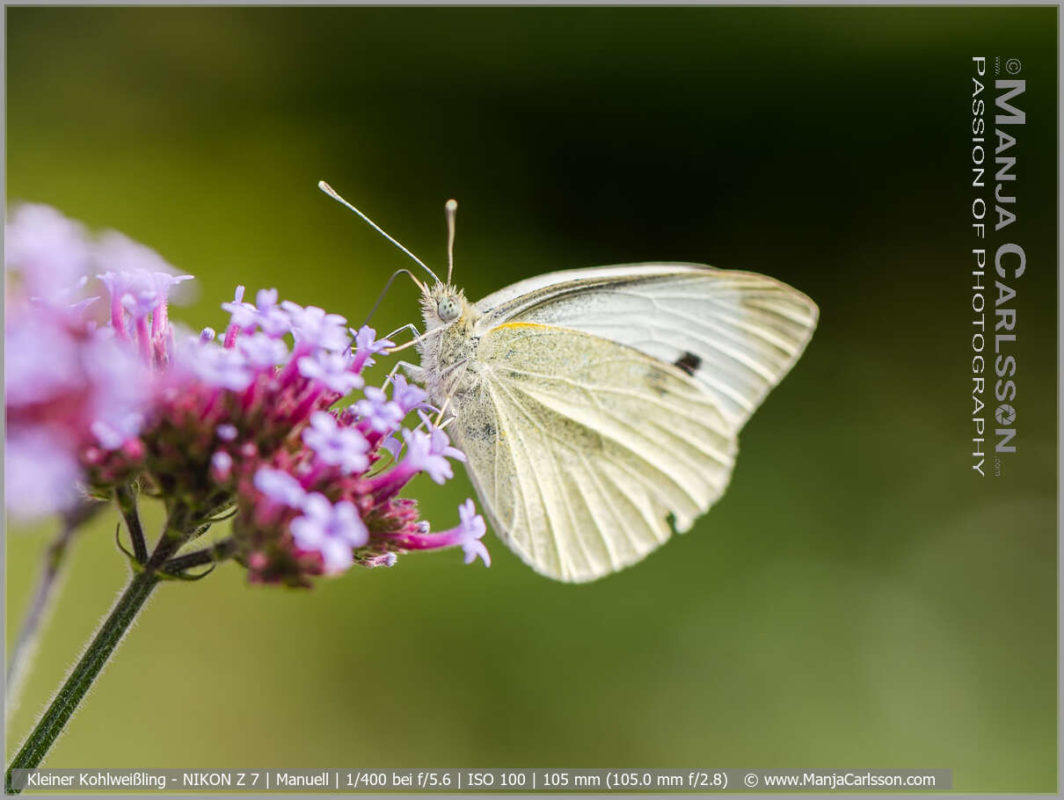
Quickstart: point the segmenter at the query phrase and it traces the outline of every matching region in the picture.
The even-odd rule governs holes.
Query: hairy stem
[[[135,572],[129,584],[109,614],[11,763],[6,776],[7,792],[16,792],[13,770],[35,768],[40,764],[105,666],[161,578],[159,569],[202,525],[185,504],[178,502],[171,506],[166,524],[153,553],[146,560],[143,570]]]
[[[135,575],[97,632],[92,641],[11,763],[7,775],[7,792],[15,792],[12,781],[14,769],[32,769],[39,765],[104,667],[160,579],[154,572],[140,572]]]
[[[116,489],[116,502],[126,523],[132,544],[134,558],[140,564],[144,564],[148,558],[147,545],[140,519],[135,495],[131,485],[123,485]]]
[[[26,676],[27,668],[32,660],[44,622],[61,586],[62,568],[71,543],[78,528],[90,519],[105,505],[100,501],[86,500],[63,514],[60,531],[45,551],[43,562],[31,603],[22,623],[8,662],[6,681],[6,709],[8,718],[18,705],[18,697]]]
[[[236,551],[236,543],[231,539],[225,539],[210,547],[188,553],[171,559],[163,564],[163,572],[174,574],[193,567],[207,565],[225,560],[233,556]]]

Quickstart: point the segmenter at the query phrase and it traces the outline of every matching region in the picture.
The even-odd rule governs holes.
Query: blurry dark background
[[[430,264],[444,264],[443,201],[460,199],[455,278],[474,298],[544,270],[647,260],[683,260],[765,272],[795,285],[819,302],[823,321],[806,355],[746,428],[731,490],[704,520],[634,568],[586,587],[557,584],[533,574],[490,535],[493,567],[463,567],[459,552],[405,557],[393,570],[357,571],[305,593],[246,586],[242,570],[229,564],[200,584],[164,586],[49,758],[48,766],[948,767],[962,791],[1056,790],[1056,8],[982,8],[7,9],[7,200],[47,202],[95,227],[112,227],[148,244],[198,279],[198,299],[173,315],[195,327],[225,325],[221,304],[239,282],[360,320],[402,255],[314,187],[323,177]],[[1029,257],[1019,289],[1018,451],[999,478],[973,476],[970,465],[968,133],[972,55],[1022,59],[1027,125],[1019,131],[1019,238]],[[126,579],[108,518],[84,536],[7,742],[10,754]],[[12,640],[51,524],[8,538],[7,635]],[[473,492],[464,474],[443,489],[427,482],[414,488],[436,527],[454,524],[456,503]],[[400,282],[374,322],[384,331],[416,318],[416,293]]]

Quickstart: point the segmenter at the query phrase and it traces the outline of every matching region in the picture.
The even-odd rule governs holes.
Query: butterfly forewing
[[[654,358],[672,364],[692,375],[714,400],[720,412],[737,431],[800,356],[817,323],[817,307],[808,297],[787,285],[763,275],[684,264],[638,264],[557,272],[522,281],[481,300],[476,306],[483,314],[478,326],[480,332],[513,320],[573,329],[632,347]]]

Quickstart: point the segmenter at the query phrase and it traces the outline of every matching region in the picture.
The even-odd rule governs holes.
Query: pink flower
[[[79,223],[72,221],[50,206],[39,204],[26,204],[16,208],[5,228],[5,261],[7,269],[21,277],[26,296],[51,302],[64,298],[77,286],[88,270],[92,253],[91,245],[85,228]]]
[[[9,440],[15,442],[14,463],[34,452],[42,474],[21,467],[11,480],[29,480],[31,485],[9,495],[9,506],[19,514],[42,514],[66,509],[79,495],[78,483],[93,482],[78,465],[83,462],[99,466],[107,460],[102,451],[121,451],[129,464],[141,457],[144,449],[135,442],[147,416],[155,389],[150,362],[165,349],[169,328],[165,321],[166,291],[178,277],[147,272],[112,273],[117,292],[114,313],[119,327],[98,327],[85,302],[68,305],[75,290],[84,285],[91,260],[106,250],[92,244],[83,228],[47,206],[31,206],[17,209],[8,228],[7,265],[33,294],[32,299],[15,291],[9,299],[5,329],[6,404]],[[152,304],[146,313],[159,323],[153,331],[144,316],[139,323],[127,318],[121,299],[151,290]],[[63,492],[55,489],[61,475],[67,486]],[[155,255],[151,267],[166,264]],[[129,253],[144,255],[130,243]],[[140,314],[137,302],[125,304]],[[133,266],[133,254],[124,263]]]
[[[323,495],[315,493],[308,497],[303,505],[304,515],[291,522],[291,531],[296,544],[301,550],[316,552],[322,556],[325,574],[337,574],[353,564],[353,550],[366,544],[370,536],[352,503],[346,500],[332,505]]]
[[[5,380],[7,403],[16,407],[44,402],[80,387],[82,382],[80,363],[80,345],[77,337],[59,314],[40,313],[32,317],[12,315],[7,319],[5,345]]]
[[[336,314],[330,314],[318,307],[313,306],[303,307],[285,300],[281,306],[289,314],[292,325],[292,331],[297,342],[305,343],[313,347],[338,352],[348,348],[349,342],[345,318]]]
[[[382,387],[364,385],[362,370],[393,345],[366,326],[354,334],[354,347],[342,316],[279,299],[276,290],[259,290],[254,305],[244,301],[245,287],[238,287],[232,301],[220,304],[231,317],[221,344],[210,327],[176,343],[168,315],[169,291],[190,276],[176,274],[156,252],[112,232],[93,245],[82,228],[51,209],[17,211],[9,231],[9,266],[19,269],[23,294],[13,298],[5,325],[8,436],[7,479],[9,509],[29,515],[67,508],[79,495],[81,483],[103,496],[135,480],[148,492],[176,498],[203,516],[203,530],[221,513],[234,510],[232,535],[225,550],[247,567],[251,581],[306,586],[315,575],[336,575],[353,565],[390,566],[406,551],[462,546],[467,562],[490,559],[481,541],[486,527],[470,501],[461,507],[459,527],[436,535],[419,519],[416,501],[398,495],[420,472],[440,484],[454,474],[449,460],[465,458],[425,414],[425,392],[399,376],[392,378],[392,400]],[[76,291],[91,256],[111,299],[107,325],[88,318],[86,304],[64,305],[42,297],[72,299],[55,277],[73,278]]]
[[[360,416],[368,428],[382,434],[387,434],[397,430],[401,422],[406,415],[398,404],[388,399],[384,390],[377,387],[367,387],[364,393],[364,398],[356,403],[353,408],[356,414]]]
[[[230,312],[230,317],[229,329],[240,330],[252,329],[255,325],[257,318],[257,309],[249,303],[244,302],[245,286],[240,285],[235,288],[234,301],[223,303],[221,307],[225,310]]]
[[[427,397],[426,392],[420,387],[408,383],[406,378],[402,374],[397,374],[392,377],[393,399],[404,415],[423,408]]]
[[[266,467],[261,467],[255,472],[254,485],[262,494],[278,503],[295,508],[301,508],[306,498],[306,491],[296,478],[283,471]]]
[[[298,369],[300,374],[309,379],[319,381],[331,390],[345,395],[352,390],[364,386],[364,379],[352,370],[353,362],[349,355],[331,352],[326,350],[319,350],[315,355],[302,357],[298,361]]]
[[[80,476],[80,467],[76,455],[58,433],[43,427],[9,432],[5,452],[5,494],[7,509],[16,516],[25,518],[39,516],[72,506],[78,497],[77,483]]]
[[[344,474],[364,471],[369,463],[367,456],[369,444],[358,430],[350,427],[341,427],[334,416],[324,411],[318,411],[310,416],[311,426],[305,429],[302,436],[304,443],[314,451],[317,458],[324,464],[339,467]]]
[[[356,332],[352,329],[355,335],[354,368],[356,372],[374,364],[375,362],[372,356],[381,353],[394,346],[394,343],[387,339],[375,340],[375,329],[364,326]]]
[[[231,455],[224,451],[216,451],[211,458],[211,477],[220,483],[228,483],[233,469],[233,459]]]
[[[241,338],[238,344],[238,348],[249,366],[254,369],[271,369],[275,366],[283,365],[288,357],[288,348],[286,343],[281,339],[274,338],[264,333],[257,333],[250,336]]]
[[[490,566],[490,555],[481,540],[486,532],[486,525],[482,517],[477,514],[472,500],[468,499],[459,507],[460,523],[456,528],[440,533],[418,532],[405,533],[398,538],[398,543],[405,549],[415,550],[436,549],[456,546],[460,546],[464,552],[466,564],[470,564],[479,556],[486,566]]]
[[[185,362],[197,377],[207,385],[239,392],[248,387],[253,379],[253,372],[246,356],[241,352],[224,348],[211,343],[191,348],[183,353]]]

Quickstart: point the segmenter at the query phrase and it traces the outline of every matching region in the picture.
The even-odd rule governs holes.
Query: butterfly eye
[[[441,320],[445,322],[451,322],[459,316],[459,305],[457,301],[454,297],[443,297],[438,304],[438,314]]]

